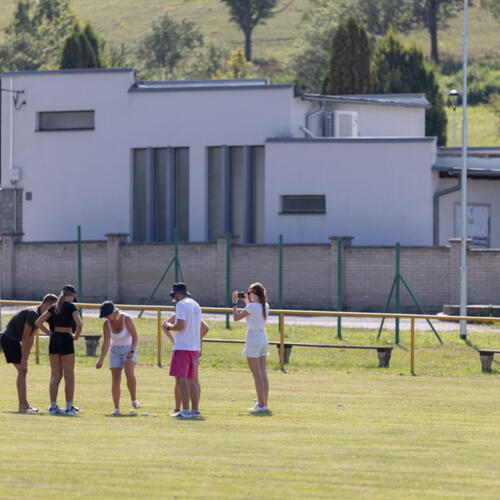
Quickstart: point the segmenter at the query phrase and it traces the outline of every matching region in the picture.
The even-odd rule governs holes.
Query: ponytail
[[[65,299],[65,295],[62,291],[61,294],[58,296],[55,308],[55,313],[59,315],[62,311],[62,306]]]
[[[257,295],[259,303],[262,305],[262,312],[264,319],[267,319],[266,309],[267,297],[267,292],[265,288],[260,282],[257,282],[250,285],[249,290]]]

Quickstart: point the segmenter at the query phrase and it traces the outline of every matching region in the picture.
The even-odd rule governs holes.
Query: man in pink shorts
[[[175,377],[179,388],[182,400],[182,410],[171,415],[180,418],[191,418],[200,416],[198,408],[189,409],[191,390],[197,390],[194,383],[197,372],[197,361],[201,346],[201,310],[199,304],[193,300],[184,283],[174,283],[170,295],[176,302],[175,322],[172,326],[166,321],[162,326],[165,332],[174,332],[174,344],[170,367],[170,375]]]

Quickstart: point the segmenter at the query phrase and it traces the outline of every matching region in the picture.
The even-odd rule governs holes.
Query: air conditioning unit
[[[339,138],[344,137],[358,137],[358,123],[357,112],[345,111],[325,112],[324,133],[324,137],[335,137]]]

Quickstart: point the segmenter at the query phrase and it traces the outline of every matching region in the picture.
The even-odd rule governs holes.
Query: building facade
[[[281,233],[287,243],[325,243],[332,234],[353,234],[357,245],[421,245],[446,244],[453,218],[448,205],[435,215],[435,193],[450,184],[436,168],[436,138],[425,137],[425,110],[430,106],[424,95],[326,96],[300,93],[293,85],[272,85],[266,79],[164,82],[137,82],[133,69],[3,73],[2,91],[1,183],[6,191],[14,189],[13,199],[21,193],[15,216],[22,216],[23,241],[63,241],[76,239],[76,225],[81,225],[85,241],[104,240],[107,233],[128,233],[131,242],[172,242],[177,231],[181,242],[215,241],[217,237],[231,231],[237,244],[275,243]],[[500,235],[490,234],[489,244],[500,245]],[[19,233],[19,220],[13,220],[13,225]],[[436,217],[440,234],[436,241]],[[491,218],[498,207],[492,205]]]

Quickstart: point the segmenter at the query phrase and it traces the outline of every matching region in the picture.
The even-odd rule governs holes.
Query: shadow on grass
[[[481,349],[472,343],[469,339],[464,339],[466,340],[463,340],[466,345],[472,348],[477,352],[479,352]],[[492,363],[492,364],[499,365],[500,367],[500,360],[493,358]],[[496,370],[492,370],[491,374],[492,373],[495,374],[496,372]]]
[[[28,413],[16,411],[5,411],[2,413],[7,414],[11,414],[25,416],[40,416],[45,414],[41,412]]]
[[[138,415],[134,413],[135,414],[106,414],[105,417],[108,418],[134,418],[138,416]]]
[[[249,411],[247,414],[253,417],[268,417],[273,416],[273,414],[271,410],[268,410],[264,411]]]

